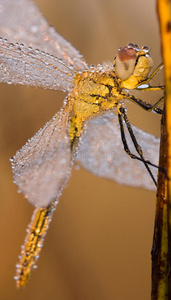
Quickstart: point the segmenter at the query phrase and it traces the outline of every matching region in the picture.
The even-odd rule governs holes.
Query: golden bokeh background
[[[47,300],[95,300],[127,300],[131,299],[146,300],[150,299],[151,273],[151,267],[150,254],[152,242],[155,208],[155,193],[148,191],[121,186],[109,181],[94,176],[86,171],[73,169],[72,175],[69,182],[65,188],[53,217],[38,263],[38,269],[33,272],[32,277],[26,288],[17,292],[13,278],[15,274],[15,266],[26,232],[34,208],[17,191],[17,187],[13,184],[11,168],[9,158],[55,114],[61,106],[64,98],[64,93],[38,89],[0,84],[0,91],[0,196],[1,200],[0,219],[0,238],[1,242],[0,251],[0,300]],[[133,42],[150,47],[155,67],[161,62],[160,49],[160,43],[155,0],[129,0],[104,0],[88,0],[84,1],[76,0],[36,0],[37,4],[51,25],[55,27],[58,32],[68,40],[82,53],[89,64],[96,64],[103,61],[113,60],[118,47],[123,46],[129,42]],[[149,132],[159,135],[160,119],[156,114],[145,112],[134,104],[128,104],[128,114],[132,123]]]

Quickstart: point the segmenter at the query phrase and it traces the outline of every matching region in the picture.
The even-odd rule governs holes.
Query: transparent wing
[[[31,86],[41,87],[56,90],[61,90],[65,91],[69,90],[73,87],[74,83],[74,79],[75,73],[71,68],[67,66],[60,60],[54,57],[44,53],[37,50],[33,50],[30,48],[26,48],[22,45],[16,44],[12,44],[7,41],[0,38],[0,82],[4,82],[16,84],[21,84]]]
[[[77,70],[86,69],[86,64],[83,58],[75,48],[61,36],[50,26],[42,15],[38,8],[32,1],[28,0],[0,0],[0,36],[9,40],[9,42],[16,43],[23,43],[26,47],[30,46],[35,49],[37,48],[63,60],[67,65],[72,65]]]
[[[12,159],[12,165],[14,180],[19,189],[29,201],[34,205],[40,207],[46,207],[53,201],[57,199],[71,172],[72,158],[70,147],[70,143],[68,135],[69,117],[69,109],[65,108],[55,115],[52,120],[45,125],[44,128],[39,130],[37,134],[26,143],[16,154]]]
[[[111,112],[91,120],[87,122],[84,135],[83,135],[76,158],[76,162],[89,171],[98,176],[113,180],[120,184],[138,187],[142,187],[146,189],[154,190],[155,186],[151,179],[142,162],[132,159],[125,153],[121,139],[119,126],[118,124],[117,117]],[[143,151],[145,159],[146,159],[157,165],[158,165],[159,148],[159,139],[133,126],[132,126],[135,135]],[[157,175],[157,169],[153,167],[153,171],[155,178]],[[132,151],[135,153],[135,150],[132,150],[130,141],[128,136],[128,143]]]

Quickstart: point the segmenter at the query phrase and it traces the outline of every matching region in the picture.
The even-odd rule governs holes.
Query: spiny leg
[[[26,285],[30,278],[32,269],[36,267],[35,264],[39,256],[40,251],[43,245],[44,238],[48,229],[50,221],[51,221],[53,212],[57,203],[57,201],[53,201],[47,208],[36,208],[33,214],[31,222],[29,226],[28,227],[27,233],[24,244],[21,248],[21,252],[20,259],[19,263],[16,266],[16,276],[14,277],[16,281],[17,287],[18,288],[22,287]]]
[[[144,101],[132,95],[127,94],[127,96],[126,98],[137,104],[143,108],[148,111],[153,111],[159,114],[162,114],[162,109],[161,109],[158,107],[157,106],[164,100],[164,96],[159,99],[154,105],[151,105],[151,104]],[[146,80],[142,81],[134,87],[138,90],[149,91],[161,91],[165,89],[165,87],[164,85],[158,86],[152,86],[140,87],[142,86],[150,82],[150,81],[163,67],[164,66],[162,62],[156,69]]]
[[[157,183],[149,167],[149,165],[151,165],[155,167],[157,166],[153,164],[149,161],[147,161],[144,159],[143,152],[140,146],[137,141],[132,129],[131,125],[128,119],[125,108],[123,106],[119,106],[121,107],[118,107],[118,119],[120,127],[121,135],[121,137],[123,144],[125,152],[133,159],[135,159],[139,160],[143,162],[155,185],[157,186]],[[136,150],[140,157],[139,157],[135,155],[131,152],[127,143],[127,142],[124,129],[123,120],[123,118],[125,122],[130,136]]]
[[[145,87],[141,86],[143,87],[139,86],[135,88],[135,89],[139,91],[161,91],[165,89],[165,86],[164,85],[158,86],[160,85],[156,86],[147,86]],[[143,84],[144,86],[144,83]]]
[[[149,77],[143,81],[142,81],[135,86],[135,88],[136,88],[142,85],[149,83],[153,78],[164,66],[164,65],[162,62]]]
[[[164,96],[162,97],[154,104],[153,105],[142,100],[143,99],[138,98],[133,95],[126,94],[125,93],[124,98],[128,99],[133,102],[135,103],[147,111],[152,111],[159,114],[162,114],[163,111],[157,106],[164,100]]]

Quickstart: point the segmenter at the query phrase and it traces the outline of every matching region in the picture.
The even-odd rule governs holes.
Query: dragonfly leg
[[[150,86],[142,87],[140,86],[136,87],[136,90],[143,91],[160,91],[165,89],[165,85],[160,85],[162,86]]]
[[[133,95],[126,94],[128,95],[124,98],[126,98],[135,103],[147,111],[152,111],[159,114],[162,114],[162,109],[157,106],[164,100],[164,96],[162,97],[154,104],[153,105],[142,100],[143,99],[138,98]]]
[[[149,77],[143,81],[142,81],[135,86],[135,88],[136,88],[144,84],[145,84],[149,83],[152,78],[163,68],[164,64],[162,62]],[[163,89],[162,87],[161,89]]]
[[[125,108],[121,105],[118,108],[118,119],[121,133],[121,137],[123,144],[125,152],[133,159],[135,159],[139,160],[143,162],[155,185],[157,186],[157,183],[153,175],[151,169],[150,171],[149,165],[156,167],[158,167],[149,161],[146,161],[143,155],[143,152],[140,146],[137,141],[128,118],[127,115]],[[130,150],[126,139],[123,121],[124,120],[130,136],[136,150],[139,155],[139,156],[133,154]]]

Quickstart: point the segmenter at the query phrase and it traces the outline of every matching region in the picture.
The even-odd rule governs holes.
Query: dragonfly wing
[[[116,115],[111,112],[93,119],[89,120],[85,126],[85,131],[79,146],[79,150],[76,157],[76,162],[89,171],[98,176],[113,180],[120,184],[136,187],[141,187],[147,189],[154,190],[155,186],[145,168],[142,162],[130,158],[124,151],[119,127]],[[135,135],[143,151],[145,158],[156,165],[158,165],[159,147],[159,139],[154,136],[139,129],[134,126],[132,126]],[[153,168],[154,177],[157,177],[157,168]],[[134,154],[136,150],[132,150],[130,140],[128,135],[128,143]]]
[[[65,108],[55,115],[51,121],[46,124],[43,128],[20,149],[12,159],[12,165],[14,180],[19,189],[30,202],[37,207],[46,207],[53,201],[57,199],[61,192],[62,188],[68,180],[71,171],[72,163],[72,156],[70,148],[70,140],[68,136],[69,116],[69,109]]]
[[[74,85],[74,80],[75,72],[71,68],[66,65],[60,60],[52,56],[31,48],[25,48],[24,46],[17,44],[12,44],[7,41],[0,38],[0,82],[4,82],[16,84],[21,84],[30,86],[41,87],[56,90],[61,90],[66,91],[72,89]]]
[[[77,50],[51,27],[46,20],[42,15],[38,8],[32,1],[26,0],[0,0],[0,36],[4,37],[13,43],[23,43],[26,47],[30,46],[35,49],[37,48],[63,60],[68,66],[71,65],[77,70],[82,70],[86,68],[86,64],[83,58]]]

